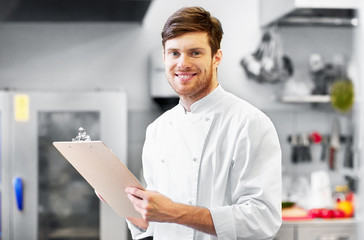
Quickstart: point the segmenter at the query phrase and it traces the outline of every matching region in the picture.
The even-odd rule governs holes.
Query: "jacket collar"
[[[195,102],[191,105],[191,112],[189,113],[204,113],[212,110],[215,104],[221,99],[225,92],[225,90],[221,87],[220,83],[215,89],[206,96],[203,98]],[[186,114],[190,112],[186,112],[180,101],[179,106]]]

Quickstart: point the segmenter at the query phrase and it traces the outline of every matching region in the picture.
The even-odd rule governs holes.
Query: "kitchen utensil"
[[[293,134],[291,137],[291,159],[292,163],[297,163],[298,161],[298,142],[297,135]]]
[[[312,76],[314,87],[312,90],[312,94],[322,95],[327,94],[327,85],[325,79],[325,64],[321,55],[317,54],[311,54],[309,60],[310,72]]]
[[[308,134],[302,134],[302,138],[303,152],[303,161],[307,162],[311,162],[312,160],[310,145],[309,137]]]
[[[326,136],[325,135],[322,139],[321,144],[321,161],[325,161],[326,160],[326,156],[328,155],[326,155],[329,143],[328,141],[328,137]]]
[[[340,145],[340,124],[338,119],[336,118],[333,120],[332,129],[330,140],[330,149],[329,162],[329,166],[330,170],[335,170],[335,159],[336,151],[339,149]]]
[[[279,82],[288,78],[293,75],[293,65],[291,59],[287,56],[283,54],[280,38],[276,27],[273,26],[266,30],[263,35],[260,43],[257,49],[254,53],[243,58],[241,64],[249,78],[256,80],[261,83],[267,82],[274,83]]]
[[[344,167],[351,168],[353,168],[354,167],[353,160],[352,137],[348,136],[346,138],[346,147],[344,159]]]

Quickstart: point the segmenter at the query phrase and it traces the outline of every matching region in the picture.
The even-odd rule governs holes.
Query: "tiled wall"
[[[341,135],[346,136],[354,136],[354,166],[358,168],[358,161],[357,156],[358,150],[355,143],[357,135],[355,131],[355,125],[352,119],[352,113],[346,115],[340,114],[331,109],[328,105],[326,110],[312,108],[310,105],[304,107],[304,112],[298,105],[298,110],[290,111],[285,111],[265,112],[271,119],[275,126],[281,143],[283,159],[282,157],[284,185],[286,181],[291,182],[303,178],[307,180],[309,184],[311,173],[322,170],[325,170],[329,175],[331,187],[334,189],[336,185],[343,185],[347,183],[345,179],[345,175],[355,176],[355,169],[344,167],[344,159],[347,148],[347,143],[342,143],[336,153],[335,162],[335,170],[330,170],[329,165],[329,148],[326,149],[326,157],[321,161],[321,156],[323,149],[323,145],[311,143],[310,150],[312,156],[312,160],[308,162],[293,163],[292,158],[292,147],[288,139],[289,136],[295,134],[310,134],[315,131],[325,136],[330,136],[334,119],[337,118],[340,123]],[[283,190],[289,191],[287,188]]]

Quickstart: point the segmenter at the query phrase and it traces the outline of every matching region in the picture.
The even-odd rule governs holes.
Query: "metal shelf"
[[[288,103],[327,103],[331,102],[331,99],[329,95],[316,95],[298,96],[294,96],[286,95],[288,96],[283,96],[279,99],[283,102]]]

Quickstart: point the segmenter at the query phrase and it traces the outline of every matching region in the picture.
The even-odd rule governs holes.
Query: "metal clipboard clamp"
[[[72,138],[72,142],[87,142],[91,141],[91,137],[87,134],[85,129],[81,127],[78,129],[78,133],[76,137],[74,138]]]
[[[86,132],[84,128],[79,128],[79,131],[76,137],[69,142],[53,142],[53,144],[64,157],[101,196],[114,211],[121,217],[137,217],[141,218],[141,214],[135,210],[133,205],[128,198],[125,192],[125,187],[136,187],[140,189],[144,189],[138,180],[107,146],[101,141],[91,141],[91,137]]]

